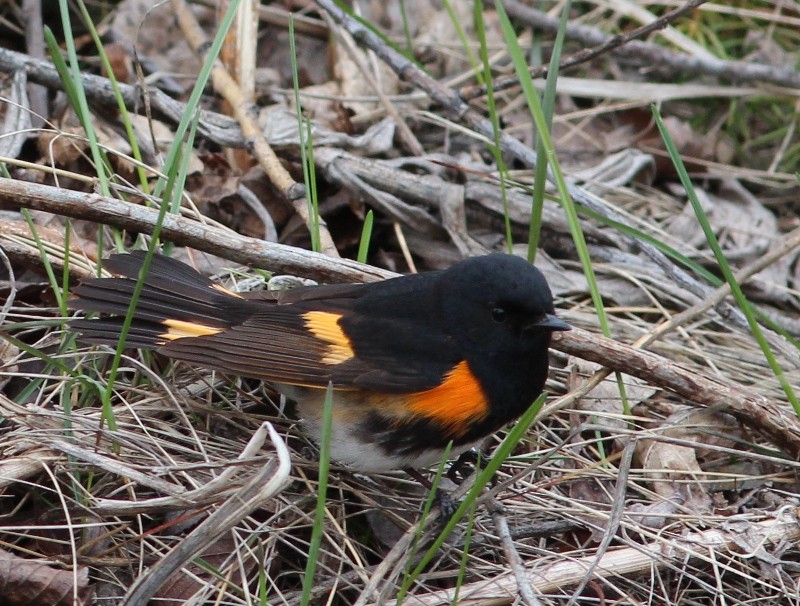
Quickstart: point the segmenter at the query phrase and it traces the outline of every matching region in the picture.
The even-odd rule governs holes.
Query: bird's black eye
[[[494,306],[491,311],[492,319],[498,323],[502,323],[506,321],[508,314],[505,308],[498,306]]]

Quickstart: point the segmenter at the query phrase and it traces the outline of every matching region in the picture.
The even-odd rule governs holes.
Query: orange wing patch
[[[202,324],[176,320],[168,319],[161,322],[167,328],[167,332],[160,335],[159,336],[170,341],[190,337],[198,337],[216,334],[222,331],[222,329],[208,326]]]
[[[311,311],[303,314],[306,328],[317,338],[329,344],[327,354],[322,358],[321,362],[328,365],[336,365],[346,362],[355,356],[349,339],[339,324],[342,315],[323,311]]]
[[[465,429],[469,427],[471,423],[486,416],[489,410],[488,401],[484,392],[477,379],[473,374],[466,361],[462,361],[458,364],[446,375],[444,380],[439,386],[413,395],[409,408],[416,414],[434,419],[446,427],[449,436],[456,437],[463,434]]]

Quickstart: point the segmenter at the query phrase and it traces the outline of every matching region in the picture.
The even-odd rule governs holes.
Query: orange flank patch
[[[204,325],[197,323],[175,320],[164,320],[162,324],[167,327],[167,332],[160,335],[163,339],[174,340],[190,337],[197,337],[211,335],[221,332],[221,329]]]
[[[429,390],[414,394],[409,408],[416,414],[436,420],[447,428],[448,436],[455,437],[463,434],[470,424],[483,418],[488,414],[489,407],[487,398],[477,379],[471,371],[466,361],[462,361],[451,370],[440,385]]]
[[[342,315],[323,311],[311,311],[304,314],[305,326],[316,338],[328,344],[327,351],[321,362],[330,365],[342,364],[355,356],[349,339],[339,324]]]

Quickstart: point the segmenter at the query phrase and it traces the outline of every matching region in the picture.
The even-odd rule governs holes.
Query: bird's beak
[[[527,325],[524,329],[543,329],[553,331],[568,331],[572,329],[570,325],[553,314],[546,314],[543,319]]]

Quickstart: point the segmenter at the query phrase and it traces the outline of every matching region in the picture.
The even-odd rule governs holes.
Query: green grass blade
[[[531,218],[529,226],[528,245],[528,260],[534,264],[540,238],[541,223],[546,190],[548,161],[541,138],[536,138],[536,146],[538,163],[536,168],[532,196]],[[549,133],[552,126],[552,119],[554,111],[558,70],[566,33],[566,28],[571,6],[571,0],[567,0],[563,8],[559,26],[551,57],[542,104],[542,108]]]
[[[136,161],[135,168],[139,181],[139,185],[145,193],[150,193],[150,188],[147,173],[144,168],[141,152],[131,119],[130,115],[122,97],[114,71],[106,53],[105,48],[83,0],[78,0],[77,4],[83,20],[94,43],[115,97],[119,113],[119,117],[125,130],[127,140],[131,148],[131,154]]]
[[[52,31],[46,24],[44,27],[44,38],[50,54],[50,58],[58,74],[62,84],[63,89],[71,106],[78,107],[78,95],[68,67],[62,56],[56,39]]]
[[[373,210],[369,210],[366,215],[362,229],[357,256],[357,261],[363,263],[367,263],[369,245],[372,233],[374,218]]]
[[[488,49],[485,26],[483,18],[484,13],[482,0],[476,0],[474,4],[474,17],[476,33],[480,46],[479,51],[481,63],[483,67],[483,77],[487,90],[487,109],[493,132],[493,145],[489,146],[497,167],[501,193],[501,199],[503,210],[506,245],[509,253],[513,253],[513,240],[507,193],[507,185],[509,172],[504,161],[500,145],[501,126],[492,81],[491,66],[489,62]]]
[[[92,116],[89,109],[85,91],[82,85],[81,70],[78,60],[72,28],[69,9],[67,0],[58,0],[68,59],[67,68],[69,72],[69,77],[73,83],[74,99],[77,105],[73,106],[80,121],[87,138],[98,181],[102,194],[107,197],[112,196],[109,184],[109,178],[111,171],[108,161],[99,145]]]
[[[303,168],[303,172],[310,223],[309,228],[312,250],[316,252],[321,252],[320,222],[313,153],[313,140],[311,122],[303,116],[299,92],[300,88],[295,41],[294,20],[290,14],[289,23],[289,38],[294,97],[300,143],[301,163]]]
[[[773,373],[798,416],[800,416],[800,404],[794,391],[773,353],[760,327],[752,308],[735,278],[734,273],[727,260],[698,197],[678,151],[673,142],[664,123],[657,107],[653,106],[653,114],[666,148],[694,210],[696,216],[725,280],[729,285],[732,295],[745,316],[752,333]]]
[[[477,502],[473,502],[469,509],[466,528],[463,542],[462,555],[460,560],[458,572],[455,584],[455,590],[453,594],[453,598],[451,602],[452,606],[458,606],[460,590],[464,582],[466,574],[469,557],[469,551],[475,525],[475,515],[477,508]]]
[[[471,67],[476,78],[480,84],[485,84],[483,71],[481,67],[481,63],[475,55],[464,30],[450,0],[443,0],[444,7],[446,10],[464,51],[467,55],[467,59]],[[478,39],[483,39],[485,45],[485,32],[478,31]]]
[[[317,500],[314,519],[309,547],[308,558],[303,579],[301,605],[306,606],[310,603],[314,582],[314,576],[317,560],[321,546],[326,510],[326,501],[330,463],[331,430],[333,413],[333,387],[330,383],[327,389],[323,408],[322,427],[322,434],[320,442],[320,456]]]
[[[413,43],[408,16],[408,14],[405,0],[400,0],[399,4],[402,22],[406,53],[413,54]]]
[[[57,302],[62,317],[65,317],[68,313],[66,305],[67,292],[63,291],[56,276],[48,255],[37,229],[28,209],[22,207],[21,212],[27,224],[38,250],[42,264],[47,275],[49,283]]]

